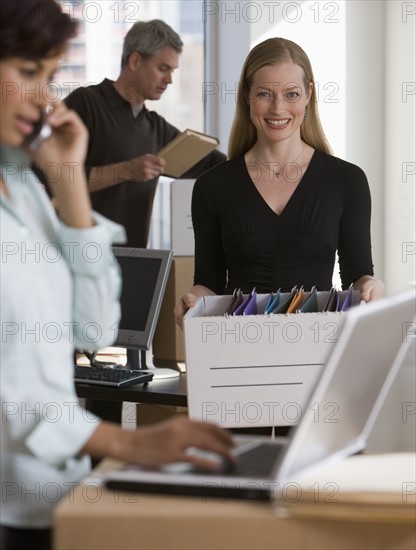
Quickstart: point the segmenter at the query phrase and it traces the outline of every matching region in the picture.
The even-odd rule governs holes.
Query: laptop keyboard
[[[141,373],[138,371],[105,368],[101,367],[75,366],[74,371],[74,382],[115,387],[124,387],[136,384],[140,384],[150,382],[154,375],[150,373]]]
[[[234,464],[225,461],[220,469],[212,470],[203,469],[198,467],[193,467],[191,472],[205,475],[210,474],[214,476],[223,475],[230,475],[234,477],[255,478],[269,478],[276,461],[277,457],[282,451],[284,444],[259,444],[244,451],[243,450],[238,453],[236,463]]]
[[[238,454],[237,463],[228,467],[228,472],[235,476],[259,478],[269,477],[275,463],[278,455],[281,452],[283,445],[273,444],[260,444]]]

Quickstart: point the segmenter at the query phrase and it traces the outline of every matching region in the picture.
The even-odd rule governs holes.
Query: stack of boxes
[[[191,202],[194,179],[174,180],[170,185],[171,229],[171,247],[174,252],[172,265],[152,343],[153,359],[153,364],[158,367],[174,368],[182,372],[185,372],[185,354],[184,335],[182,329],[176,324],[173,310],[176,304],[185,292],[193,286],[194,264],[194,238],[191,215]],[[187,408],[165,405],[143,404],[137,404],[137,424],[141,426],[161,421],[179,413],[187,413]]]
[[[153,341],[153,360],[155,365],[161,367],[165,366],[177,368],[184,372],[185,366],[184,332],[176,325],[173,311],[176,304],[185,292],[193,286],[194,262],[194,238],[191,215],[191,202],[194,179],[180,179],[171,182],[171,244],[174,254],[173,262]]]

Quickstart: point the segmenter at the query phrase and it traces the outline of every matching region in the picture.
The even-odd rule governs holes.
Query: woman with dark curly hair
[[[49,105],[47,90],[68,42],[77,27],[54,0],[0,1],[0,69],[1,91],[0,114],[0,213],[2,254],[0,283],[2,308],[1,385],[2,424],[1,435],[1,470],[2,492],[0,545],[3,550],[19,549],[44,550],[51,547],[52,509],[56,502],[87,473],[90,466],[89,454],[96,457],[109,456],[146,465],[160,464],[175,461],[191,461],[206,467],[213,467],[212,463],[186,454],[187,447],[198,447],[219,453],[231,460],[229,448],[233,445],[230,435],[216,426],[192,422],[182,415],[157,426],[130,431],[86,413],[79,405],[73,382],[73,347],[92,350],[112,342],[114,324],[120,317],[119,295],[121,278],[110,250],[112,241],[122,242],[125,232],[120,226],[91,211],[83,168],[88,138],[86,129],[76,113],[61,103]],[[58,216],[29,166],[34,160],[43,169],[53,164],[55,169],[49,183],[55,200]],[[45,120],[50,129],[42,142],[33,136],[48,107]],[[83,255],[84,246],[92,244],[101,252],[92,262]],[[93,337],[86,328],[97,327]]]

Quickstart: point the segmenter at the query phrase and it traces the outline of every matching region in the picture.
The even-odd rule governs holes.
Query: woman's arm
[[[94,224],[91,214],[91,205],[84,175],[83,163],[85,158],[88,136],[87,130],[76,113],[69,110],[62,101],[56,105],[45,121],[52,127],[52,134],[35,152],[31,152],[31,157],[46,175],[49,171],[44,169],[52,164],[58,167],[55,176],[48,179],[60,218],[67,226],[75,228],[91,228]]]
[[[360,290],[362,301],[369,301],[382,297],[384,293],[384,286],[382,282],[374,277],[371,249],[371,236],[370,232],[371,212],[371,197],[368,183],[365,173],[358,167],[346,162],[341,169],[346,188],[344,209],[340,224],[338,248],[342,283],[345,289],[353,282],[355,289]]]
[[[58,176],[48,181],[50,185],[60,220],[57,231],[62,253],[67,262],[73,281],[73,326],[75,346],[81,349],[93,350],[113,343],[117,334],[117,325],[120,315],[119,297],[121,280],[118,266],[109,248],[113,242],[121,243],[125,241],[124,230],[120,226],[91,211],[90,199],[84,174],[84,162],[88,136],[87,130],[77,114],[60,102],[46,119],[53,130],[52,135],[31,156],[41,168],[51,163],[59,167]],[[44,169],[44,173],[52,172]]]
[[[211,461],[185,453],[190,446],[220,454],[229,461],[234,462],[230,452],[233,445],[233,441],[230,433],[212,424],[201,422],[190,421],[185,415],[178,415],[171,419],[154,425],[133,430],[122,430],[118,425],[105,422],[101,422],[81,450],[81,454],[87,454],[97,457],[107,456],[146,466],[155,466],[171,462],[191,462],[202,467],[216,467]]]

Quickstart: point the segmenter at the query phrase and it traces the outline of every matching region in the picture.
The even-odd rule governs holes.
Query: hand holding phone
[[[44,122],[46,114],[43,112],[41,116],[34,126],[34,130],[32,134],[26,138],[26,144],[31,151],[36,151],[42,142],[51,136],[52,130],[50,126]]]

